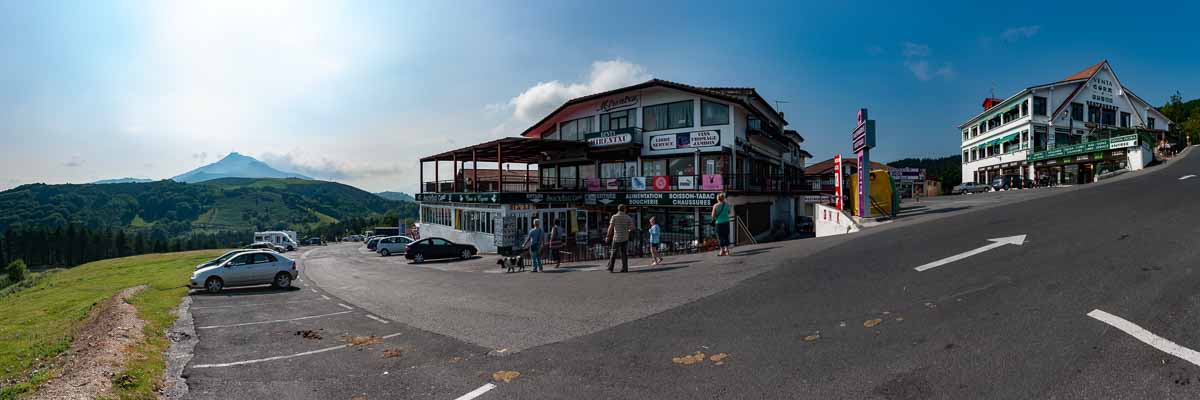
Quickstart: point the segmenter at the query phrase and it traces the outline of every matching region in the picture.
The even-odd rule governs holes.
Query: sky
[[[779,107],[817,161],[849,152],[857,108],[867,107],[878,125],[873,160],[954,155],[960,147],[957,125],[980,111],[980,103],[993,92],[1002,99],[1028,86],[1055,81],[1107,58],[1123,84],[1151,103],[1162,105],[1177,90],[1185,99],[1200,98],[1200,31],[1190,16],[1200,15],[1198,3],[1170,4],[1170,8],[1127,2],[930,2],[918,6],[899,2],[505,1],[146,1],[30,2],[0,0],[0,190],[27,183],[80,183],[122,177],[165,179],[217,160],[233,151],[258,158],[277,168],[375,191],[416,191],[420,157],[500,137],[515,136],[567,99],[656,78],[703,86],[750,86]]]

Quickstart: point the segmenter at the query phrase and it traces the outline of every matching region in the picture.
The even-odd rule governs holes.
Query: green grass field
[[[125,288],[144,284],[149,286],[128,301],[138,309],[139,316],[146,321],[146,342],[135,351],[125,371],[117,376],[129,375],[118,385],[113,385],[118,398],[155,398],[154,386],[165,365],[162,355],[168,344],[163,330],[173,322],[172,310],[186,293],[186,282],[196,264],[220,255],[223,250],[203,250],[188,252],[146,255],[98,261],[48,275],[34,286],[0,298],[0,382],[19,381],[0,390],[0,399],[11,399],[31,390],[38,384],[51,377],[51,372],[40,369],[45,362],[70,347],[72,336],[93,306],[100,303]]]

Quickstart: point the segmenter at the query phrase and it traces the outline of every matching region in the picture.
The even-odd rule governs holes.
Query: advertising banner
[[[723,180],[721,175],[717,174],[707,174],[702,176],[701,190],[714,190],[718,191],[723,190]]]
[[[646,190],[646,177],[631,177],[631,189],[641,191]]]
[[[588,191],[601,191],[602,187],[600,179],[595,177],[586,178],[586,186]]]
[[[651,178],[653,190],[658,191],[665,191],[669,190],[669,177],[665,176],[655,176]]]
[[[695,176],[680,176],[677,178],[678,182],[678,189],[683,190],[695,190]]]

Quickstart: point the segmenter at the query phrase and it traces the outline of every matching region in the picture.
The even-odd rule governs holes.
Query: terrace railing
[[[795,174],[716,174],[714,175],[682,175],[657,177],[649,176],[639,180],[630,177],[596,178],[531,177],[527,180],[520,178],[506,179],[502,187],[497,181],[481,181],[476,184],[460,181],[446,180],[435,182],[424,182],[423,193],[520,192],[616,192],[641,191],[745,191],[771,193],[794,193],[814,191],[807,176]]]

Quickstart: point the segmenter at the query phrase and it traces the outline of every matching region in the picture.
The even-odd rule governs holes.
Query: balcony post
[[[440,193],[439,169],[440,163],[436,157],[434,160],[434,178],[435,188],[434,193]]]
[[[478,174],[477,155],[477,151],[473,147],[472,152],[472,160],[473,174],[472,181],[473,179],[472,186],[472,192],[478,192]]]
[[[452,154],[452,181],[451,192],[459,192],[458,178],[459,180],[459,163],[457,159],[457,154],[456,152]]]
[[[419,186],[418,193],[423,193],[425,192],[424,183],[423,169],[425,162],[423,161],[419,161]]]
[[[504,175],[502,151],[502,144],[497,143],[497,159],[498,181],[498,185],[497,192],[504,192]]]

